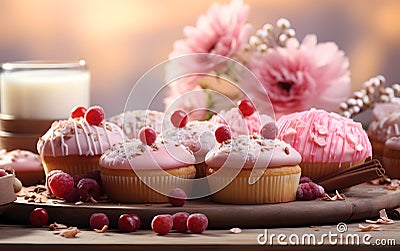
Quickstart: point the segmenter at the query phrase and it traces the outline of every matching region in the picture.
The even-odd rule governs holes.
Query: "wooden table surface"
[[[292,246],[279,245],[277,237],[273,237],[273,245],[269,241],[264,245],[260,245],[257,240],[258,236],[265,233],[266,229],[243,229],[241,233],[237,234],[230,233],[229,230],[207,230],[202,234],[186,234],[172,233],[162,236],[156,234],[150,230],[142,230],[132,233],[122,233],[112,230],[102,233],[98,233],[83,228],[76,238],[65,238],[57,235],[45,228],[35,228],[27,226],[0,224],[0,250],[25,250],[29,248],[29,251],[38,250],[72,250],[76,251],[81,250],[164,250],[255,250],[280,250],[284,249],[311,250],[318,250],[322,245]],[[388,249],[399,250],[400,240],[400,221],[396,221],[393,225],[381,225],[382,231],[361,232],[358,227],[359,223],[365,224],[365,222],[351,223],[347,225],[347,231],[340,234],[337,229],[337,225],[328,225],[292,228],[279,228],[267,229],[268,238],[282,234],[286,236],[285,242],[289,242],[289,238],[294,241],[296,240],[295,234],[299,237],[299,241],[308,239],[305,235],[315,234],[317,244],[322,238],[324,249],[336,250],[342,247],[334,245],[335,241],[339,243],[342,235],[342,242],[345,246],[347,238],[349,245],[353,243],[351,235],[357,235],[354,240],[359,239],[361,245],[351,245],[346,248],[353,250],[374,250],[378,247]],[[376,240],[388,243],[394,240],[396,245],[376,245]],[[372,244],[368,245],[363,244],[363,238]],[[328,237],[331,232],[332,242],[330,243]],[[265,241],[261,235],[260,242]]]

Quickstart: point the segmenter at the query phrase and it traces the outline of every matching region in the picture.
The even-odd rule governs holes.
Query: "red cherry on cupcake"
[[[255,109],[251,101],[246,99],[244,99],[240,101],[238,105],[239,109],[245,118],[246,117],[252,115],[255,111]]]
[[[171,118],[171,123],[177,128],[181,128],[185,127],[188,121],[188,117],[185,111],[181,110],[176,110],[176,111],[172,113]]]
[[[84,106],[77,106],[73,108],[71,112],[71,118],[75,118],[84,117],[87,110]]]
[[[139,132],[139,138],[143,144],[146,144],[150,146],[154,143],[157,137],[156,133],[152,128],[148,127],[143,127]]]
[[[215,133],[215,137],[217,142],[220,143],[224,142],[226,140],[231,139],[230,127],[224,125],[216,129]]]
[[[91,107],[86,111],[85,116],[86,121],[91,125],[96,125],[96,126],[100,125],[104,118],[105,117],[103,108],[99,106],[94,106],[92,107]]]

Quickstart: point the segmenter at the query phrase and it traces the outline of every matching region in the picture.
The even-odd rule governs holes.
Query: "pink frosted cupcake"
[[[251,103],[247,100],[242,100],[239,104],[239,106],[231,109],[227,111],[223,110],[214,115],[210,120],[211,122],[219,124],[224,124],[229,126],[232,134],[232,136],[243,135],[250,135],[259,133],[260,130],[263,125],[269,122],[274,122],[273,118],[267,115],[257,113]]]
[[[0,168],[11,167],[15,172],[15,176],[21,181],[24,186],[31,186],[37,184],[42,181],[44,181],[45,176],[43,167],[42,162],[39,155],[33,153],[29,151],[23,150],[15,150],[7,152],[3,149],[0,153]]]
[[[154,129],[158,135],[161,133],[163,122],[164,117],[164,113],[162,112],[151,110],[131,110],[133,111],[128,111],[112,117],[106,120],[115,124],[121,128],[126,136],[131,139],[134,138],[138,138],[138,134],[140,129],[144,127],[150,127]]]
[[[258,135],[241,135],[225,140],[216,148],[209,152],[206,158],[206,162],[210,168],[207,171],[209,185],[211,191],[218,191],[212,195],[212,199],[218,202],[236,204],[257,204],[286,202],[295,200],[298,185],[301,174],[301,170],[299,166],[301,159],[300,154],[288,144],[282,141],[275,139],[266,139]]]
[[[121,143],[117,144],[100,157],[101,173],[101,179],[107,195],[111,200],[119,202],[142,203],[165,202],[169,201],[166,195],[173,189],[178,187],[187,191],[187,179],[193,179],[196,171],[193,165],[195,159],[191,151],[181,144],[173,143],[173,144],[149,141],[144,144],[140,139],[129,139]]]
[[[302,163],[300,164],[303,175],[315,180],[335,173],[343,169],[362,163],[372,155],[372,148],[367,135],[361,124],[332,112],[330,113],[323,110],[312,109],[310,110],[282,116],[277,122],[278,126],[278,138],[292,145],[302,156]]]
[[[123,135],[121,129],[114,124],[104,121],[104,112],[102,108],[98,107],[91,107],[84,113],[76,115],[72,112],[72,117],[66,120],[54,121],[50,129],[38,140],[37,149],[42,160],[46,174],[53,170],[62,170],[72,175],[80,175],[85,174],[91,171],[99,169],[99,159],[101,155],[115,144],[123,140]]]

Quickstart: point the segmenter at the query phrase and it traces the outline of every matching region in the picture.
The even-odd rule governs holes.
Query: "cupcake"
[[[140,129],[144,127],[150,127],[154,129],[158,135],[161,133],[163,122],[164,117],[164,113],[162,112],[151,110],[131,110],[133,111],[128,111],[124,113],[119,114],[107,119],[107,121],[115,124],[120,127],[123,131],[126,137],[130,138],[130,139],[134,138],[138,138],[138,134]]]
[[[384,166],[386,172],[385,173],[391,178],[393,178],[400,179],[400,137],[392,137],[385,142],[385,144],[383,152],[383,168]]]
[[[167,143],[155,142],[156,134],[152,129],[146,128],[142,128],[152,131],[150,134],[154,134],[153,140],[128,139],[114,146],[102,155],[100,159],[102,184],[109,199],[118,202],[143,203],[150,203],[167,202],[169,197],[165,196],[174,188],[182,188],[189,195],[188,179],[194,178],[196,170],[193,164],[195,160],[193,153],[181,144],[176,143],[172,144]]]
[[[195,164],[196,172],[196,178],[201,178],[206,176],[206,170],[207,166],[204,161],[207,153],[212,149],[213,149],[216,143],[214,133],[216,129],[219,125],[215,123],[208,121],[198,121],[194,120],[189,122],[182,127],[175,127],[165,130],[162,134],[162,138],[164,142],[178,142],[182,144],[188,148],[192,151],[194,155],[196,160]]]
[[[339,115],[335,113],[322,110],[310,109],[310,110],[282,116],[277,122],[278,128],[278,138],[293,146],[302,155],[302,162],[300,165],[302,170],[302,174],[316,180],[335,173],[346,168],[363,163],[368,158],[372,155],[372,148],[366,133],[363,129],[361,124],[350,119]]]
[[[46,174],[53,170],[61,170],[72,175],[84,175],[92,171],[99,169],[99,159],[101,155],[115,144],[123,140],[123,135],[121,129],[114,124],[104,121],[104,112],[102,108],[97,106],[89,108],[83,115],[83,112],[77,115],[73,112],[71,117],[66,120],[61,120],[53,122],[50,129],[40,138],[37,144],[37,149],[43,163],[44,169]]]
[[[232,136],[243,135],[251,135],[255,133],[259,133],[261,126],[268,122],[273,122],[274,120],[270,116],[256,112],[250,101],[245,99],[240,102],[238,107],[231,108],[230,110],[223,110],[214,115],[210,120],[211,122],[219,124],[224,124],[229,126],[232,134]]]
[[[374,110],[374,120],[370,124],[367,131],[370,141],[372,145],[373,153],[373,157],[379,159],[382,163],[383,159],[382,157],[385,145],[386,140],[392,137],[400,136],[400,115],[399,108],[400,108],[398,104],[379,104]],[[397,111],[394,107],[398,107]]]
[[[286,202],[295,200],[298,185],[301,173],[299,165],[301,158],[300,154],[288,144],[282,141],[275,139],[266,139],[259,135],[239,135],[231,139],[225,138],[219,146],[208,153],[206,157],[206,162],[209,167],[207,171],[209,185],[212,192],[212,199],[217,202],[235,204],[257,204]]]
[[[21,181],[24,186],[32,186],[44,181],[45,177],[44,171],[41,159],[40,159],[39,155],[33,153],[29,151],[23,150],[15,150],[8,152],[3,149],[0,153],[0,168],[11,167],[15,172],[15,176]]]

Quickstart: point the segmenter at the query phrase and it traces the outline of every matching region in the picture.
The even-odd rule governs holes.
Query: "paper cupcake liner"
[[[302,174],[302,176],[306,176],[312,179],[313,180],[317,180],[319,179],[338,172],[346,169],[355,165],[361,164],[364,163],[364,159],[363,161],[357,162],[356,163],[348,162],[341,163],[341,166],[338,162],[330,163],[317,163],[319,162],[314,163],[304,162],[300,163],[301,170]]]
[[[69,156],[61,157],[43,156],[42,159],[44,170],[46,175],[53,170],[61,170],[68,173],[72,176],[79,175],[84,175],[90,172],[100,169],[99,160],[100,156]]]
[[[399,179],[400,177],[400,160],[399,151],[397,151],[389,149],[385,149],[383,157],[383,166],[385,170],[385,174],[391,178],[394,178]]]
[[[212,200],[217,202],[233,204],[257,204],[274,203],[287,202],[295,200],[301,172],[297,173],[277,176],[263,176],[255,184],[249,184],[249,177],[243,177],[239,176],[234,178],[232,182],[221,190],[212,195]],[[208,181],[211,183],[217,184],[218,182],[224,184],[228,183],[231,179],[231,178],[216,177]]]
[[[149,187],[157,187],[158,190],[163,191],[170,191],[171,189],[179,187],[187,191],[189,189],[188,182],[183,179],[193,179],[195,175],[194,171],[193,173],[179,176],[173,176],[169,175],[161,176],[157,176],[141,177],[141,179],[133,174],[129,176],[109,175],[101,174],[102,184],[109,199],[117,202],[138,203],[157,203],[168,202],[167,196],[159,193],[151,188]],[[176,177],[183,178],[181,179],[176,179]]]

